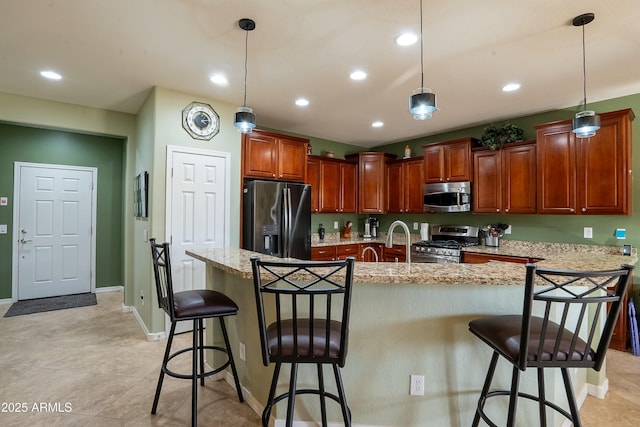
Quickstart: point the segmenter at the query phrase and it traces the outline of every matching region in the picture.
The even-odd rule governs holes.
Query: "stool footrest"
[[[492,427],[497,427],[499,426],[492,422],[484,412],[484,406],[488,398],[499,396],[510,396],[511,392],[508,390],[492,390],[482,399],[478,401],[477,411],[481,418]],[[572,417],[570,413],[552,402],[545,400],[542,402],[548,407],[556,411],[571,421]],[[528,393],[518,392],[517,397],[522,398],[538,402],[542,401],[539,397]]]
[[[170,370],[168,366],[170,361],[177,356],[184,353],[194,351],[193,347],[187,347],[173,353],[168,357],[166,365],[162,366],[162,371],[171,377],[183,379],[193,379],[194,375],[192,373],[188,374],[177,373],[177,372]],[[199,379],[214,375],[222,371],[231,364],[231,360],[229,357],[223,365],[202,373],[196,373],[195,376]],[[208,349],[222,352],[228,355],[226,348],[218,346],[199,346],[195,351],[199,351],[202,349],[206,350]]]

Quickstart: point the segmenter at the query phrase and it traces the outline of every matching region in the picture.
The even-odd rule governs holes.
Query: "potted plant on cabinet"
[[[491,124],[484,128],[484,132],[480,140],[480,144],[492,150],[497,150],[503,147],[507,143],[518,141],[522,141],[524,138],[524,133],[523,129],[516,125],[507,122],[500,124]]]

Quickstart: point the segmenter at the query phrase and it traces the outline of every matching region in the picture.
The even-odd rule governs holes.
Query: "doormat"
[[[97,304],[96,295],[93,293],[78,294],[52,297],[19,301],[13,304],[5,314],[4,317],[9,317],[63,309],[95,305]]]

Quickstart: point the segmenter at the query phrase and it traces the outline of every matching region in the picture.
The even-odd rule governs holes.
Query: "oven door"
[[[433,254],[411,253],[411,262],[416,263],[439,263],[443,264],[452,263],[460,263],[460,256],[441,255]]]

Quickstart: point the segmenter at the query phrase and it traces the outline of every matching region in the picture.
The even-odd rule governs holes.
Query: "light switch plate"
[[[593,238],[593,231],[592,227],[584,227],[583,233],[583,237],[586,238]]]
[[[0,224],[0,234],[7,234],[7,225],[5,224]]]

